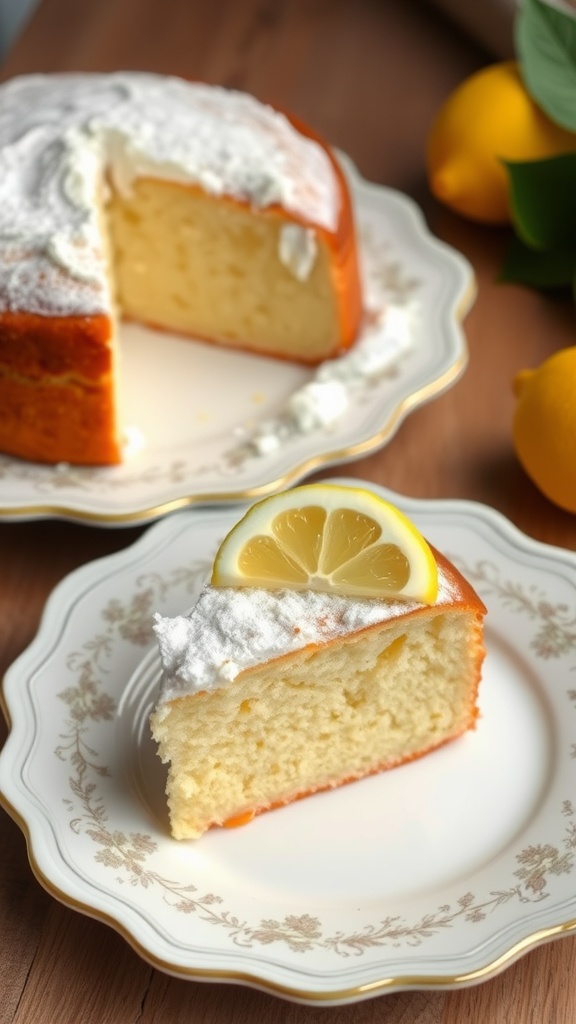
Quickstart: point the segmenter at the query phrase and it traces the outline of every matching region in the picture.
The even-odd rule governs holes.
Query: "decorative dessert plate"
[[[79,569],[60,584],[49,601],[38,636],[6,675],[4,697],[11,728],[0,762],[0,788],[5,805],[26,833],[32,866],[39,881],[63,903],[115,926],[148,962],[176,976],[245,983],[296,1001],[337,1004],[405,988],[458,987],[489,978],[540,942],[576,930],[576,555],[530,541],[497,513],[474,503],[412,501],[381,491],[410,515],[431,541],[447,552],[470,578],[487,604],[487,657],[481,691],[481,718],[476,731],[419,761],[264,815],[241,829],[214,829],[195,842],[175,842],[167,831],[163,770],[150,740],[147,721],[159,680],[151,633],[152,611],[174,614],[190,605],[208,572],[210,555],[240,512],[227,508],[186,510],[155,525],[133,547]]]
[[[352,188],[361,245],[362,273],[367,314],[361,335],[350,354],[315,371],[294,364],[235,352],[127,323],[121,324],[121,402],[126,429],[126,457],[122,466],[101,468],[39,465],[0,455],[0,518],[68,517],[98,524],[117,525],[146,521],[188,504],[231,502],[253,498],[296,482],[314,469],[356,458],[388,442],[409,410],[447,389],[463,371],[468,357],[461,321],[474,294],[474,278],[465,259],[429,234],[419,209],[403,194],[364,182],[346,157],[341,157]]]

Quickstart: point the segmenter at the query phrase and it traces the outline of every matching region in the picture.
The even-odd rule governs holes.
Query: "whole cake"
[[[305,127],[244,93],[146,73],[22,76],[0,86],[0,451],[39,461],[110,465],[122,459],[121,413],[118,409],[116,324],[119,315],[235,348],[315,364],[349,347],[357,334],[361,313],[359,270],[350,196],[342,173],[330,150]]]
[[[161,759],[169,764],[167,790],[172,835],[177,839],[198,837],[211,826],[243,823],[258,813],[418,758],[474,727],[478,713],[477,696],[484,650],[482,641],[484,606],[470,585],[445,557],[433,551],[396,509],[378,507],[382,500],[355,489],[310,485],[264,501],[226,538],[215,563],[214,575],[188,616],[158,617],[155,626],[162,663],[162,688],[150,725]],[[229,573],[231,548],[241,585],[218,585]],[[268,557],[269,579],[254,587],[252,578],[266,573]],[[295,573],[282,567],[282,558],[297,565]],[[289,576],[288,586],[277,588],[278,576]],[[262,529],[262,510],[271,524]]]

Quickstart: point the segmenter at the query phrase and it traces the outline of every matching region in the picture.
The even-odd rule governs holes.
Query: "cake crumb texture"
[[[143,179],[136,183],[127,197],[117,192],[112,194],[108,210],[115,265],[115,278],[120,306],[127,317],[232,346],[273,355],[281,351],[284,357],[315,364],[336,351],[340,345],[339,311],[331,279],[329,247],[318,237],[314,264],[305,280],[300,280],[277,258],[286,217],[277,211],[261,211],[257,217],[251,209],[229,200],[208,196],[194,189],[174,186],[161,181]]]
[[[162,760],[169,762],[167,791],[172,833],[176,839],[197,838],[209,827],[279,806],[316,791],[328,789],[417,758],[474,727],[477,716],[477,695],[482,657],[482,605],[478,600],[450,609],[413,609],[408,615],[377,624],[318,646],[312,645],[244,671],[226,687],[181,697],[159,706],[150,721]]]

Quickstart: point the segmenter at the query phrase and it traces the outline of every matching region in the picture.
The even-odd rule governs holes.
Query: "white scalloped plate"
[[[339,155],[350,181],[359,232],[364,292],[370,315],[363,336],[388,347],[391,357],[378,374],[353,390],[348,407],[335,423],[304,432],[290,428],[274,450],[255,455],[249,440],[265,421],[283,420],[283,411],[291,397],[314,378],[314,371],[293,364],[231,351],[165,334],[132,323],[120,325],[122,407],[129,434],[135,443],[122,466],[107,468],[45,466],[0,455],[0,518],[23,519],[51,516],[72,518],[104,525],[120,525],[149,520],[189,504],[230,502],[249,499],[290,485],[315,469],[356,458],[387,443],[410,410],[450,387],[466,367],[467,349],[461,321],[474,295],[474,277],[466,259],[430,235],[417,205],[398,192],[363,181],[347,158]],[[380,316],[392,307],[394,316]]]
[[[4,696],[11,729],[0,763],[0,787],[4,803],[27,835],[30,859],[38,880],[63,903],[113,925],[151,964],[180,977],[242,982],[297,1001],[336,1004],[405,988],[459,987],[489,978],[535,945],[576,929],[576,555],[530,541],[495,511],[469,502],[408,500],[381,490],[412,517],[434,544],[449,553],[472,581],[487,604],[487,657],[481,692],[482,716],[476,731],[420,761],[264,815],[242,828],[213,830],[195,842],[174,842],[167,831],[163,770],[148,735],[147,717],[155,697],[155,656],[150,629],[153,610],[171,614],[188,607],[203,581],[215,546],[239,514],[238,509],[188,509],[155,525],[131,548],[77,570],[59,585],[48,603],[38,637],[6,674]]]

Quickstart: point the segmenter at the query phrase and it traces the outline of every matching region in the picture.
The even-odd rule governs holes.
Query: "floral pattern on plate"
[[[529,541],[492,510],[462,502],[416,502],[381,492],[406,511],[433,542],[447,551],[474,584],[488,606],[486,671],[482,687],[482,719],[475,733],[416,763],[266,815],[239,830],[213,830],[195,843],[175,843],[168,835],[163,793],[164,775],[146,726],[158,684],[158,664],[150,627],[154,610],[170,615],[192,604],[208,572],[211,552],[239,513],[230,509],[186,511],[155,526],[132,548],[79,570],[56,588],[37,639],[7,674],[4,693],[13,728],[0,762],[0,783],[6,803],[27,830],[34,869],[68,904],[116,923],[145,957],[175,974],[243,979],[291,998],[329,1002],[354,1000],[379,991],[415,985],[461,984],[490,975],[538,941],[575,928],[576,777],[576,557]]]

